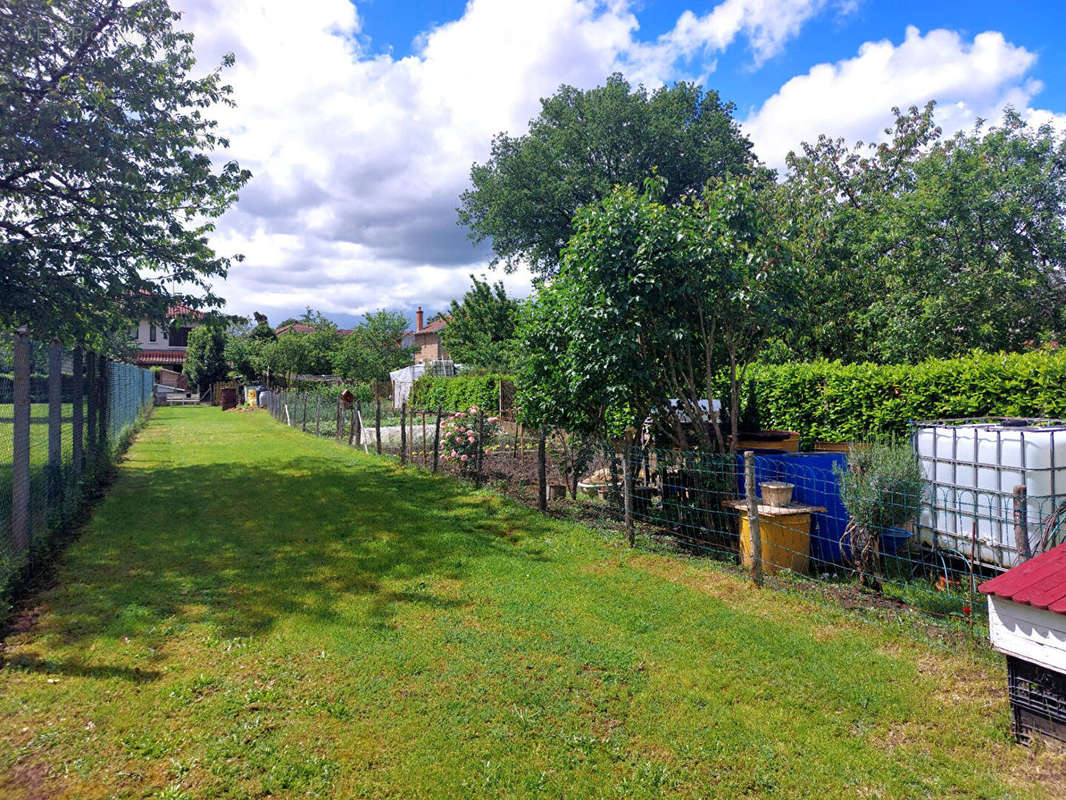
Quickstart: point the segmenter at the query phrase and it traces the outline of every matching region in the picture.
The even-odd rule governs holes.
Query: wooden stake
[[[482,481],[482,476],[484,449],[483,441],[484,433],[484,411],[479,409],[478,416],[478,436],[476,456],[476,460],[475,487],[480,488]]]
[[[316,395],[315,426],[314,432],[317,437],[320,432],[321,399],[321,395],[320,393]]]
[[[401,436],[400,451],[400,461],[401,465],[405,465],[406,456],[405,452],[407,443],[407,405],[405,400],[401,407],[401,419],[400,432]]]
[[[355,439],[357,420],[357,413],[354,403],[351,410],[349,429],[348,443],[350,447]]]
[[[538,492],[537,505],[539,510],[543,512],[547,511],[546,456],[546,431],[543,425],[539,428],[538,447],[538,463],[537,467],[538,487]]]
[[[423,435],[422,443],[422,463],[423,467],[427,466],[428,453],[427,450],[427,442],[426,413],[424,409],[421,413],[422,423],[422,437]]]
[[[632,490],[633,486],[633,471],[631,462],[632,450],[632,436],[626,435],[622,457],[623,461],[623,500],[624,516],[627,544],[631,547],[635,546],[635,534],[633,516]]]
[[[1027,511],[1026,507],[1027,489],[1025,485],[1018,485],[1013,488],[1013,517],[1015,541],[1019,559],[1019,563],[1026,561],[1032,557],[1027,528]]]
[[[436,418],[435,427],[434,447],[432,465],[432,470],[435,474],[438,470],[439,448],[440,430],[442,414],[442,407],[438,407]]]
[[[76,479],[80,477],[83,468],[84,454],[84,434],[83,430],[84,412],[84,370],[82,358],[83,354],[83,349],[79,346],[74,348],[72,356],[73,380],[72,427],[71,431],[72,441],[72,468]]]
[[[747,509],[749,524],[749,535],[752,554],[751,576],[756,585],[761,585],[763,578],[763,570],[761,548],[761,535],[759,526],[758,503],[756,491],[754,452],[749,450],[744,452],[745,474],[745,491],[747,502]]]
[[[376,405],[375,422],[376,444],[376,451],[379,456],[382,450],[381,445],[381,403],[380,398],[375,389],[375,401]]]

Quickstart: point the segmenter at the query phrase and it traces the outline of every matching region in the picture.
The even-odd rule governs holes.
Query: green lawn
[[[0,679],[0,796],[5,798],[484,797],[959,797],[1062,797],[1066,759],[1010,744],[1002,669],[988,656],[952,653],[766,589],[760,590],[707,563],[630,551],[578,526],[555,522],[499,498],[279,426],[265,412],[225,413],[216,408],[161,408],[133,446],[108,497],[60,567],[58,587],[42,596],[35,625],[9,636]]]

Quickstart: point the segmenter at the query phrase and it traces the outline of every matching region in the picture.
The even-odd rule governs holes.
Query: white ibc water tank
[[[976,552],[980,562],[1005,569],[1018,563],[1013,520],[1013,491],[1016,486],[1026,487],[1028,535],[1032,546],[1039,540],[1042,523],[1066,497],[1066,423],[1029,424],[1024,421],[975,421],[918,423],[913,436],[914,447],[931,488],[923,504],[919,523],[922,539],[937,546],[954,549],[968,557],[973,546],[974,523],[977,527]]]

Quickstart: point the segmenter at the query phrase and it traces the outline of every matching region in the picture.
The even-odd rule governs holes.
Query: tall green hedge
[[[911,365],[847,364],[826,361],[752,366],[742,399],[754,400],[755,408],[744,416],[756,416],[761,428],[797,430],[804,441],[869,441],[907,434],[911,420],[995,416],[1066,418],[1066,350],[1045,349],[1021,354],[990,354],[977,352],[957,359],[930,360]]]
[[[461,375],[454,377],[441,377],[424,375],[415,382],[412,388],[410,403],[413,408],[434,410],[440,407],[445,411],[456,411],[465,410],[474,405],[489,409],[497,409],[499,402],[499,381],[513,382],[513,376],[498,374],[485,374],[483,375]]]

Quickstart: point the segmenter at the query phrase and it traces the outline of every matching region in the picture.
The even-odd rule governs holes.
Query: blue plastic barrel
[[[850,558],[850,551],[846,540],[841,544],[849,518],[841,500],[839,479],[834,470],[834,465],[842,469],[847,469],[847,457],[844,453],[813,452],[779,455],[781,480],[794,484],[793,500],[802,504],[825,508],[826,512],[815,512],[812,516],[811,547],[812,571],[843,563]]]

